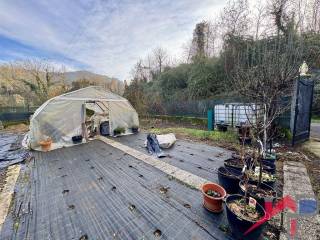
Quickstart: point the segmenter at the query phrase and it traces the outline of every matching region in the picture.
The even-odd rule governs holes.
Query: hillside
[[[96,74],[88,71],[74,71],[72,72],[67,72],[63,73],[63,74],[65,78],[65,83],[69,85],[73,84],[71,83],[78,80],[85,79],[91,80],[92,79],[99,80],[103,81],[107,83],[110,83],[113,79],[121,83],[123,82],[115,78],[111,78],[105,75]]]
[[[6,65],[0,65],[0,107],[13,106],[20,106],[31,105],[38,106],[48,99],[61,94],[65,92],[74,90],[92,85],[102,86],[102,87],[120,95],[123,95],[124,91],[124,83],[120,80],[103,75],[96,74],[88,71],[60,72],[45,72],[49,65],[42,65],[42,63],[24,66],[16,65],[10,68]],[[47,81],[47,76],[50,76],[50,82]]]
[[[118,79],[116,78],[112,78],[105,75],[98,74],[87,71],[75,71],[71,72],[65,72],[62,74],[65,82],[68,86],[72,87],[72,83],[82,80],[87,80],[96,85],[100,85],[105,87],[113,91],[122,95],[124,91],[124,83]],[[61,79],[61,74],[58,74],[60,75],[55,78],[54,77],[54,81],[60,81]]]

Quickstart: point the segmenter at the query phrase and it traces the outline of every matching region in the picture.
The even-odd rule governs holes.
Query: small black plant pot
[[[228,125],[226,124],[216,124],[218,131],[226,132],[228,127]]]
[[[133,127],[131,128],[132,132],[133,133],[138,133],[139,129],[138,127]]]
[[[260,189],[272,192],[272,195],[268,197],[264,197],[256,191],[247,191],[248,196],[249,196],[255,199],[259,204],[265,208],[265,203],[267,202],[271,202],[273,203],[277,196],[277,194],[275,190],[267,184],[261,183],[259,187]],[[240,193],[244,196],[245,194],[245,190],[244,183],[245,182],[241,181],[239,183]],[[252,181],[249,181],[249,184],[257,186],[257,183]]]
[[[228,169],[224,167],[219,167],[218,170],[218,176],[219,184],[225,189],[228,194],[232,194],[239,193],[239,183],[241,178],[242,178],[242,172],[234,169]]]
[[[268,181],[265,180],[261,182],[273,188],[275,183],[275,179],[274,181]],[[258,184],[258,181],[256,180],[251,179],[250,181],[254,182],[254,183]]]
[[[271,174],[274,175],[276,171],[276,168],[274,164],[274,166],[270,165],[267,165],[263,164],[262,167],[262,169],[266,172]]]
[[[271,166],[275,166],[275,159],[262,159],[262,163],[265,165]]]
[[[72,142],[75,144],[82,143],[83,138],[82,135],[76,135],[78,136],[73,136],[72,138]]]
[[[224,161],[224,166],[229,169],[233,169],[235,170],[242,171],[243,165],[242,160],[240,158],[232,157],[232,158],[225,160]],[[247,158],[245,159],[247,166],[251,164],[252,159],[251,158]]]
[[[228,195],[226,199],[226,207],[227,217],[233,236],[237,239],[255,240],[259,238],[265,226],[265,223],[260,225],[249,233],[245,235],[246,231],[258,221],[251,221],[246,219],[242,219],[241,217],[236,215],[229,207],[229,204],[234,201],[237,200],[243,199],[243,195]],[[258,203],[257,202],[256,207],[257,211],[264,217],[262,218],[266,217],[266,213],[263,207]]]
[[[251,145],[252,141],[252,138],[248,137],[242,138],[244,137],[239,137],[239,143],[242,144],[247,145]]]

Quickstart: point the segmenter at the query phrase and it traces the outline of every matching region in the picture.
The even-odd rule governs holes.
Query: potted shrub
[[[115,136],[125,133],[125,128],[123,127],[116,127],[118,128],[114,129],[114,134]]]
[[[131,127],[132,133],[137,133],[139,129],[139,126],[135,125]]]
[[[263,229],[264,225],[261,225],[250,233],[246,233],[248,229],[261,219],[266,217],[266,213],[264,209],[255,199],[251,198],[248,190],[250,189],[249,179],[250,175],[253,171],[255,163],[256,157],[255,152],[253,152],[253,156],[249,158],[247,153],[245,153],[245,143],[243,139],[242,146],[240,152],[240,158],[243,166],[242,171],[243,175],[241,183],[243,195],[229,195],[226,199],[226,204],[227,218],[231,229],[234,236],[239,239],[258,239]],[[254,189],[251,193],[253,194],[255,193]]]
[[[235,127],[239,128],[238,129],[238,133],[239,141],[241,144],[242,142],[247,145],[251,144],[252,141],[250,129],[250,125],[246,124],[242,124]]]
[[[226,207],[227,217],[232,233],[236,239],[249,239],[255,240],[259,238],[266,224],[263,224],[248,233],[247,232],[255,223],[266,217],[266,213],[263,207],[258,203],[253,206],[249,204],[249,200],[246,196],[240,195],[229,195],[226,199]]]
[[[276,177],[273,175],[267,172],[263,171],[251,171],[249,175],[250,180],[257,182],[259,184],[263,183],[268,185],[272,187],[273,187],[274,184],[276,180]]]
[[[276,166],[275,165],[276,158],[277,158],[275,153],[265,153],[262,159],[262,163],[266,165],[272,166]]]
[[[272,202],[276,199],[277,195],[276,191],[270,186],[266,184],[262,183],[258,186],[257,182],[251,181],[249,181],[246,187],[244,181],[240,181],[239,184],[239,185],[241,192],[242,195],[245,195],[246,190],[248,195],[248,196],[252,197],[257,200],[258,203],[265,208],[265,202],[270,201],[268,202]]]
[[[241,170],[232,169],[229,169],[225,167],[219,167],[218,170],[218,176],[219,184],[225,189],[228,194],[232,194],[240,192],[239,191],[239,183],[242,178],[242,174]]]
[[[232,158],[225,160],[224,161],[224,166],[229,169],[239,170],[241,171],[243,169],[244,165],[250,165],[252,162],[252,158],[249,156],[241,156],[233,155]]]
[[[226,192],[223,187],[215,183],[207,183],[202,186],[203,202],[204,207],[208,210],[215,213],[219,213],[219,212],[223,211],[222,202],[226,195]]]

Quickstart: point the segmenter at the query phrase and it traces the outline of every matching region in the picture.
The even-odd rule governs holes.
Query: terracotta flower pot
[[[49,151],[51,147],[52,141],[51,139],[47,139],[49,140],[44,140],[39,142],[39,143],[41,147],[42,151]]]
[[[203,204],[205,208],[209,211],[216,213],[222,212],[223,210],[222,202],[226,195],[226,192],[224,188],[219,185],[215,183],[206,183],[202,186],[203,202],[204,200]],[[208,190],[211,190],[216,192],[220,194],[220,196],[218,197],[210,196],[207,194]]]

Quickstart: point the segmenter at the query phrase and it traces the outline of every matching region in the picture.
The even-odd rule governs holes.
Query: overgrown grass
[[[2,123],[5,129],[6,127],[7,129],[7,127],[19,124],[24,124],[29,125],[29,121],[27,120],[18,120],[14,121],[2,121]]]
[[[208,131],[196,129],[188,128],[164,128],[162,129],[158,128],[154,128],[149,131],[157,134],[174,133],[176,133],[175,134],[187,136],[201,140],[210,140],[218,142],[227,143],[237,143],[237,134],[233,131],[222,132],[216,131]]]
[[[207,118],[194,117],[180,116],[161,115],[160,115],[150,115],[152,116],[148,116],[148,118],[153,118],[158,119],[165,120],[178,123],[184,122],[182,123],[188,123],[194,125],[208,126],[207,125]]]
[[[311,121],[313,123],[320,123],[320,116],[312,116]]]

